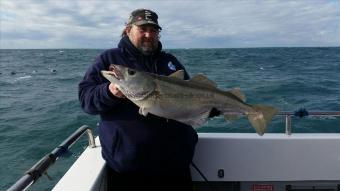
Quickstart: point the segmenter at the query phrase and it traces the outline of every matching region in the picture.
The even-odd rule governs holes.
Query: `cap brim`
[[[144,25],[149,25],[147,24],[152,25],[153,25],[157,27],[161,30],[163,29],[156,23],[152,21],[142,20],[140,21],[138,21],[132,24],[139,26]]]

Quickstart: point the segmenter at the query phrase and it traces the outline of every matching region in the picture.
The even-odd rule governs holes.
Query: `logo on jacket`
[[[174,64],[170,61],[168,64],[168,68],[173,71],[176,71],[176,68]]]

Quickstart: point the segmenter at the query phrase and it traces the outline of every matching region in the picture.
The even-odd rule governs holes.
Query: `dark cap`
[[[160,30],[163,29],[159,26],[158,21],[158,15],[154,12],[150,10],[146,9],[138,9],[134,11],[133,11],[130,16],[127,24],[133,24],[139,26],[149,24],[154,25],[160,29]]]

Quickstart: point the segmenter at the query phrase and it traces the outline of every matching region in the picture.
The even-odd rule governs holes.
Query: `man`
[[[102,149],[102,156],[106,161],[109,169],[110,183],[109,187],[116,190],[127,190],[134,187],[140,189],[144,188],[148,190],[192,190],[189,166],[191,162],[197,140],[197,134],[192,127],[173,120],[166,119],[149,114],[145,117],[138,113],[138,107],[126,98],[119,90],[116,85],[109,82],[100,74],[100,70],[110,70],[110,64],[123,65],[137,70],[150,72],[162,75],[168,75],[184,68],[174,56],[162,51],[162,46],[159,40],[159,33],[162,28],[158,25],[158,17],[155,12],[145,9],[137,9],[131,13],[117,48],[107,50],[100,55],[86,73],[79,85],[79,97],[83,110],[90,114],[99,114],[101,118],[99,133]],[[185,79],[190,78],[186,72]]]

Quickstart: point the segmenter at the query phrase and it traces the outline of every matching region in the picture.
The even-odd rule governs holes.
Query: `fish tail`
[[[249,120],[251,124],[259,135],[263,135],[267,127],[267,125],[271,120],[277,112],[277,109],[271,106],[261,105],[253,105],[252,107],[255,111],[248,114],[247,115]]]

